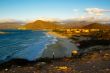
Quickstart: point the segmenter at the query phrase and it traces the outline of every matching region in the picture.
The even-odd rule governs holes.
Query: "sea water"
[[[4,32],[4,34],[0,34],[0,63],[2,63],[8,61],[12,59],[25,59],[31,61],[35,60],[41,57],[42,54],[44,50],[47,45],[55,43],[56,41],[55,37],[51,36],[46,34],[46,31],[39,31],[23,30],[0,30],[0,32]]]

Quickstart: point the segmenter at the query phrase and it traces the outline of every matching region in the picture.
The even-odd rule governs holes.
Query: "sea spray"
[[[48,41],[50,41],[46,43],[45,48],[45,49],[49,49],[46,47],[53,44],[56,44],[57,40],[58,41],[56,37],[47,33],[45,33],[46,37],[48,37]]]
[[[40,37],[40,40],[35,43],[32,44],[27,48],[14,55],[13,58],[28,59],[26,60],[32,61],[37,59],[41,57],[44,50],[44,48],[45,50],[47,46],[53,44],[55,44],[57,40],[56,37],[54,37],[50,35],[48,35]],[[30,49],[31,49],[31,50],[30,51]],[[38,51],[38,49],[39,49],[39,50]]]

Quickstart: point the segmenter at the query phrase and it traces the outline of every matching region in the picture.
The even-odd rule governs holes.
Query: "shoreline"
[[[63,37],[62,39],[62,35],[58,34],[54,32],[49,32],[49,35],[51,35],[57,39],[56,43],[48,45],[47,46],[47,50],[46,48],[44,53],[43,51],[43,55],[40,59],[33,61],[28,61],[24,59],[14,59],[8,62],[4,63],[1,65],[0,66],[0,73],[110,73],[110,48],[108,49],[99,50],[91,51],[80,57],[70,57],[71,54],[67,54],[74,49],[76,50],[78,49],[75,45],[74,43],[71,43],[71,39],[70,39],[66,37],[67,38]],[[54,60],[53,58],[52,51],[56,51],[54,53],[56,58]],[[64,56],[64,55],[68,55],[70,58]],[[64,50],[68,51],[68,53],[65,53]],[[46,56],[46,55],[50,57],[51,57],[51,58],[49,58],[45,57]],[[60,56],[60,58],[58,58],[56,57]],[[48,31],[46,34],[48,35]],[[41,58],[44,56],[44,57],[46,58]]]
[[[54,32],[48,32],[45,34],[53,36],[54,37],[56,37],[54,38],[58,40],[53,44],[50,44],[46,46],[46,50],[45,48],[44,51],[41,57],[43,58],[47,57],[45,58],[53,58],[54,55],[54,58],[58,58],[71,57],[72,50],[73,51],[78,51],[79,50],[77,46],[73,43],[71,42],[69,38],[66,37],[61,35]]]
[[[45,45],[43,52],[40,53],[42,53],[39,58],[53,58],[53,52],[55,54],[55,58],[62,58],[67,57],[71,57],[71,51],[73,50],[77,50],[77,48],[74,44],[73,46],[73,42],[72,44],[69,39],[65,37],[61,38],[62,36],[61,35],[54,32],[48,32],[50,33],[46,32],[44,33],[48,36],[49,34],[51,38],[52,37],[54,38],[50,40],[53,40],[51,41]],[[27,58],[27,57],[29,56],[25,54],[22,58],[21,54],[22,56],[23,51],[18,52],[20,53],[14,55],[13,58],[16,59],[17,59],[16,56],[17,56],[19,60],[19,58],[23,59],[24,56],[24,59],[30,60],[31,62],[31,58]],[[32,46],[34,49],[31,50],[34,50],[34,54],[37,49],[35,50],[35,45]],[[29,49],[23,49],[26,50],[28,53],[29,51]],[[38,59],[37,57],[36,59],[32,59],[34,60]],[[61,52],[62,50],[62,54]],[[55,39],[57,40],[54,40]],[[76,47],[73,47],[74,46]],[[67,51],[69,52],[66,52]]]
[[[55,32],[51,31],[49,31],[46,33],[52,36],[54,36],[58,38],[69,38],[66,36],[64,36]]]

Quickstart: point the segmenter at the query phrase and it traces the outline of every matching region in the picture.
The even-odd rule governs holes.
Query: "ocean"
[[[42,54],[47,45],[52,44],[54,44],[56,41],[55,37],[51,36],[46,34],[47,31],[40,31],[24,30],[0,30],[0,32],[2,32],[5,34],[0,34],[0,63],[1,63],[14,59],[25,59],[29,61],[33,61],[41,57]]]

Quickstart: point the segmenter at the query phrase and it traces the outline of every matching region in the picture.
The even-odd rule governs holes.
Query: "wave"
[[[46,34],[47,32],[44,31],[32,31],[31,33],[30,31],[26,31],[26,32],[25,31],[20,32],[20,31],[17,31],[17,33],[16,32],[14,34],[11,34],[11,36],[10,35],[6,35],[5,38],[2,39],[1,37],[0,39],[4,40],[5,39],[7,42],[4,41],[1,41],[0,46],[2,47],[0,48],[1,50],[0,50],[0,62],[5,62],[11,60],[11,59],[25,59],[29,61],[33,61],[40,58],[42,56],[42,54],[46,48],[47,49],[47,47],[48,45],[55,44],[58,41],[56,37],[48,34]],[[10,38],[11,37],[12,38],[12,40],[6,39],[5,38],[7,38],[7,37]],[[14,38],[12,38],[13,36]],[[9,43],[8,45],[7,43]],[[3,46],[5,46],[4,48]],[[10,37],[7,36],[10,36]],[[16,35],[16,34],[18,34]],[[23,34],[21,35],[21,34]],[[18,43],[18,42],[20,42]],[[6,43],[4,44],[4,43]],[[12,32],[12,31],[11,31]],[[14,32],[14,31],[13,32]],[[19,33],[18,32],[19,32]],[[3,51],[4,50],[4,51]],[[3,53],[3,54],[2,54]]]

